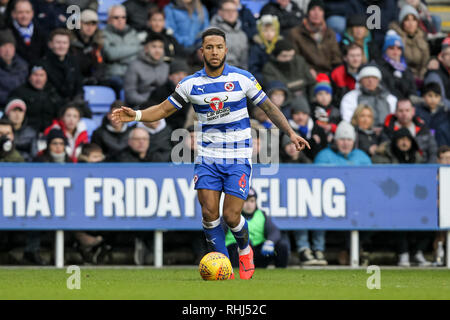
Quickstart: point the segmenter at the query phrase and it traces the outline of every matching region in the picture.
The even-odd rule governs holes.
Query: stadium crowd
[[[130,0],[109,7],[106,22],[99,19],[97,0],[0,0],[0,162],[38,162],[61,163],[94,162],[170,162],[172,148],[178,142],[171,139],[172,131],[187,128],[188,138],[185,142],[192,162],[195,155],[194,131],[195,113],[192,108],[185,108],[166,119],[154,123],[118,124],[111,121],[111,112],[123,105],[141,108],[160,103],[170,95],[180,80],[202,68],[200,34],[209,27],[218,27],[226,33],[228,46],[227,63],[250,71],[264,88],[270,98],[282,111],[293,128],[310,143],[312,148],[298,153],[288,137],[280,135],[280,162],[349,165],[385,163],[450,163],[450,37],[440,31],[440,18],[430,14],[423,0],[269,0],[256,14],[238,0]],[[326,265],[325,231],[295,231],[293,237],[302,265]],[[419,265],[430,265],[422,253],[434,241],[434,249],[441,235],[423,238],[412,232],[403,232],[396,242],[399,265],[408,266],[410,249]],[[93,113],[85,97],[84,86],[112,87],[117,98],[99,123],[92,120]],[[271,132],[273,125],[263,111],[249,102],[249,112],[255,133],[253,145],[256,159],[260,162],[261,131]],[[263,255],[270,256],[277,245],[284,258],[290,249],[289,242],[271,223],[271,241],[268,234],[257,236]],[[24,257],[30,263],[45,264],[39,254],[40,232],[28,232]],[[73,236],[82,253],[87,254],[105,240],[101,236],[77,231]],[[66,27],[69,17],[65,10],[74,3],[82,8],[80,28],[71,30]],[[382,14],[379,28],[368,29],[366,10],[371,4],[379,5]],[[269,218],[252,203],[244,207],[246,217],[264,222]],[[143,247],[142,240],[136,238],[136,248]],[[348,264],[344,249],[341,261]],[[275,263],[286,267],[287,259]],[[136,254],[136,262],[141,265],[143,260]],[[363,246],[372,237],[364,236]],[[416,246],[409,248],[412,239]]]

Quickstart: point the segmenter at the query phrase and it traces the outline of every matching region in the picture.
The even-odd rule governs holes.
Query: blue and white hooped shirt
[[[252,141],[250,120],[247,108],[247,97],[257,106],[261,105],[267,98],[260,85],[250,73],[244,70],[226,64],[221,76],[215,77],[209,77],[204,69],[184,79],[179,83],[174,92],[168,99],[178,110],[192,103],[199,120],[199,126],[197,133],[198,156],[203,158],[226,159],[246,159],[250,161],[252,156]]]

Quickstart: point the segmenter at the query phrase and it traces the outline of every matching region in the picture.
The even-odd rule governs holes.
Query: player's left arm
[[[275,105],[273,103],[268,97],[259,106],[267,115],[272,122],[274,124],[281,130],[288,135],[296,147],[297,151],[302,151],[306,146],[308,149],[312,149],[309,144],[308,141],[296,134],[289,124],[288,121],[279,108]]]

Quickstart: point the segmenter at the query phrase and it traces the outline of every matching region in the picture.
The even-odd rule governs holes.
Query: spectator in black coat
[[[363,151],[370,157],[374,155],[378,147],[378,142],[379,138],[376,133],[374,129],[374,112],[371,106],[364,104],[360,104],[356,109],[352,118],[351,123],[355,128],[356,134],[355,147]]]
[[[44,67],[40,65],[32,65],[30,68],[30,74],[27,82],[12,91],[9,96],[11,98],[18,98],[24,101],[27,105],[26,116],[29,125],[34,128],[38,132],[43,132],[47,127],[51,125],[52,121],[57,117],[59,108],[63,106],[61,103],[61,99],[52,85],[47,82],[47,73]]]
[[[104,64],[102,51],[103,47],[103,32],[98,27],[98,16],[96,12],[88,9],[81,13],[81,28],[73,30],[71,34],[71,39],[70,54],[73,55],[76,60],[83,78],[83,85],[96,85],[101,84],[105,77],[105,64]]]
[[[111,121],[111,115],[114,110],[119,108],[125,104],[123,101],[117,100],[112,103],[112,104],[108,113],[104,117],[101,126],[94,131],[91,140],[92,143],[94,143],[100,147],[107,158],[109,158],[113,156],[126,148],[127,148],[129,135],[133,128],[123,123],[118,123]]]
[[[7,27],[8,23],[8,19],[10,18],[10,13],[11,1],[9,0],[1,0],[0,3],[0,30],[1,30]]]
[[[315,157],[320,151],[326,147],[328,143],[326,134],[322,127],[316,124],[315,123],[310,115],[311,111],[309,104],[305,97],[296,97],[292,100],[291,105],[292,118],[289,122],[292,128],[300,135],[305,139],[306,139],[311,147],[311,149],[307,149],[303,150],[303,151],[308,158],[313,161]]]
[[[173,35],[173,31],[170,29],[166,29],[165,24],[165,15],[164,11],[157,9],[153,9],[155,10],[150,10],[148,19],[147,24],[147,32],[150,37],[153,34],[158,34],[162,36],[164,40],[165,60],[169,61],[176,56],[182,57],[185,53],[184,47],[180,45]]]
[[[15,40],[10,31],[8,30],[0,31],[0,107],[2,110],[7,101],[7,98],[10,92],[17,87],[23,84],[26,80],[28,72],[28,68],[27,63],[16,54]]]
[[[261,9],[260,16],[268,14],[277,16],[280,23],[281,33],[287,35],[290,29],[296,26],[300,25],[303,19],[304,15],[302,11],[294,1],[288,0],[271,0]]]
[[[190,72],[189,67],[185,61],[178,59],[171,61],[168,79],[165,84],[158,87],[153,91],[147,104],[144,105],[147,107],[153,105],[160,104],[170,96],[174,91],[179,82],[187,76]],[[183,108],[172,115],[165,119],[168,125],[173,129],[184,128],[190,108]]]
[[[171,162],[172,142],[171,140],[172,128],[166,124],[165,118],[161,120],[157,121],[149,123],[150,122],[140,122],[137,127],[145,129],[149,134],[151,143],[147,153],[156,161],[161,162]]]
[[[17,43],[17,53],[30,64],[34,63],[44,56],[47,49],[46,33],[34,19],[33,21],[34,15],[32,5],[29,0],[19,0],[14,3],[13,9],[11,14],[12,20],[9,26],[12,30]]]
[[[14,143],[17,151],[19,152],[26,162],[31,162],[32,158],[36,155],[37,151],[37,133],[35,129],[27,125],[26,117],[25,116],[27,107],[24,101],[19,99],[12,99],[7,105],[5,109],[5,113],[6,117],[10,120],[13,125],[14,129]]]
[[[151,9],[157,8],[157,7],[153,0],[128,0],[123,3],[126,9],[127,19],[127,23],[133,28],[138,31],[144,31],[147,27],[148,14]]]
[[[42,63],[47,72],[48,80],[55,88],[60,96],[66,101],[84,101],[84,93],[82,84],[82,76],[77,62],[73,56],[69,54],[70,42],[70,31],[63,29],[56,29],[51,34],[49,38],[49,47],[50,49],[46,56],[42,59]],[[84,116],[89,116],[91,111],[85,109],[83,111]]]
[[[403,42],[400,36],[391,29],[386,35],[382,51],[382,58],[376,61],[382,73],[382,81],[388,90],[399,99],[404,98],[411,98],[417,95],[417,92],[414,75],[407,65],[403,54],[404,46]]]
[[[66,5],[56,0],[32,0],[33,7],[35,14],[37,22],[47,36],[53,30],[59,28],[65,28],[67,20]]]
[[[146,129],[140,128],[135,128],[129,133],[128,145],[125,149],[117,153],[112,157],[110,159],[111,162],[156,162],[160,159],[155,158],[154,155],[148,153],[150,145],[150,138],[149,134]]]
[[[58,129],[52,129],[46,137],[47,146],[46,149],[38,153],[38,154],[33,160],[33,162],[58,163],[71,163],[72,161],[70,157],[67,153],[65,148],[68,144],[67,138],[65,136],[62,130]]]
[[[243,4],[242,4],[240,0],[234,0],[238,7],[239,15],[239,20],[241,21],[242,25],[242,29],[246,34],[250,43],[252,42],[255,35],[257,34],[256,21],[254,16],[250,9],[249,9]]]

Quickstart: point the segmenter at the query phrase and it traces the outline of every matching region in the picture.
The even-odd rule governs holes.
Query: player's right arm
[[[146,109],[141,111],[142,115],[140,121],[145,122],[152,122],[160,120],[168,117],[178,110],[167,99],[160,104],[152,106]],[[128,107],[122,106],[121,108],[113,111],[112,116],[112,120],[116,122],[128,122],[135,121],[136,117],[136,111]]]

